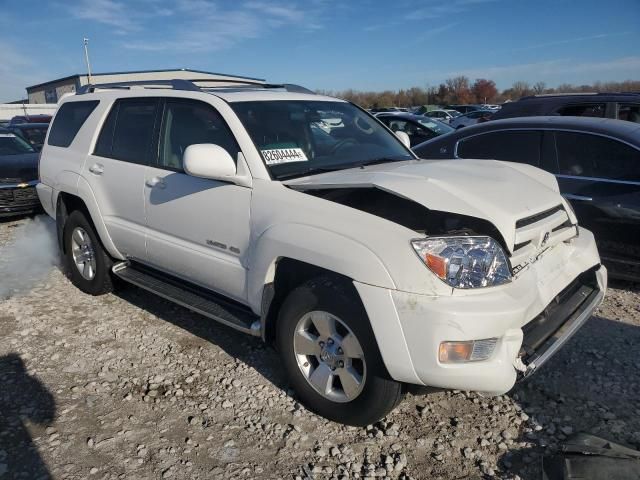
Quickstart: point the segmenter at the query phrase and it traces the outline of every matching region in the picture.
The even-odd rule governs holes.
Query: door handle
[[[579,195],[569,194],[565,194],[563,195],[566,199],[570,200],[585,201],[591,201],[593,200],[592,197],[583,196]]]
[[[164,181],[161,177],[156,176],[146,180],[145,183],[149,188],[156,188],[163,189],[167,186],[166,185]]]
[[[101,175],[104,171],[104,167],[102,164],[96,163],[89,168],[89,170],[90,172],[96,175]]]

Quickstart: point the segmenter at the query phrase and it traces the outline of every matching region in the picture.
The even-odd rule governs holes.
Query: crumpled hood
[[[38,153],[25,153],[27,154],[7,155],[0,155],[0,179],[4,178],[17,179],[24,182],[38,179]]]
[[[556,179],[553,175],[532,166],[501,161],[460,159],[456,160],[417,160],[389,163],[326,173],[285,181],[286,185],[297,190],[306,190],[326,188],[339,188],[376,187],[421,204],[429,209],[455,213],[484,219],[492,223],[501,233],[511,251],[515,238],[515,225],[517,220],[545,211],[562,203]]]

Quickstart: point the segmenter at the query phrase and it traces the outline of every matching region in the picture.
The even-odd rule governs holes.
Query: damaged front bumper
[[[593,235],[580,228],[580,235],[569,242],[557,245],[520,273],[513,282],[501,286],[466,290],[454,289],[449,296],[418,294],[386,289],[354,282],[367,312],[384,362],[391,377],[398,381],[447,389],[477,391],[495,395],[509,391],[518,379],[529,376],[553,355],[585,322],[602,300],[607,284],[607,271],[600,263]],[[492,354],[484,360],[449,363],[439,361],[439,347],[444,342],[464,342],[495,339]]]
[[[523,327],[523,341],[519,356],[514,365],[521,373],[520,380],[530,376],[559,350],[578,330],[592,315],[604,298],[604,291],[599,282],[598,274],[603,267],[597,267],[583,273],[558,295],[550,305],[540,315]]]

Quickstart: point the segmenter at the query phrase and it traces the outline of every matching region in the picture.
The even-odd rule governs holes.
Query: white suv
[[[487,160],[421,161],[386,126],[355,105],[288,85],[243,84],[231,85],[176,81],[147,86],[129,85],[94,87],[62,100],[42,151],[38,195],[45,209],[56,220],[62,255],[72,283],[93,296],[108,293],[115,276],[276,346],[292,387],[307,406],[327,418],[353,425],[371,424],[396,406],[408,384],[502,394],[545,362],[588,318],[603,298],[607,280],[591,233],[577,226],[575,215],[560,194],[554,176],[528,165]],[[323,125],[340,119],[339,126],[328,131]]]

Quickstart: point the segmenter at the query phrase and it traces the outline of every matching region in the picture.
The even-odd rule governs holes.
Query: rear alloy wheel
[[[383,363],[369,320],[352,284],[346,280],[323,276],[309,281],[290,292],[280,308],[276,330],[276,341],[291,385],[304,405],[325,418],[349,425],[365,426],[380,420],[402,400],[402,385],[390,378]]]
[[[64,250],[63,260],[65,264],[67,274],[74,285],[84,292],[93,295],[99,295],[111,292],[113,288],[111,274],[112,260],[104,249],[96,233],[92,224],[82,211],[76,210],[71,213],[65,222],[63,234]]]

